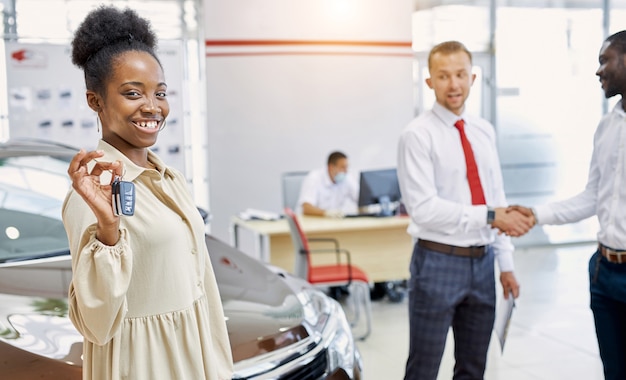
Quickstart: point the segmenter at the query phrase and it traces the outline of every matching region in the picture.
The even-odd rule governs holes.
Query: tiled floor
[[[485,376],[485,380],[603,380],[601,361],[599,357],[592,315],[588,306],[589,300],[587,270],[588,260],[594,250],[594,246],[589,244],[573,245],[574,246],[518,248],[515,254],[516,274],[521,286],[521,296],[517,299],[503,354],[494,333],[488,356],[488,366]],[[368,339],[357,343],[364,359],[366,380],[387,380],[402,379],[408,348],[408,328],[407,303],[406,298],[400,303],[391,303],[385,300],[372,302],[374,324],[372,333]],[[442,362],[438,379],[452,379],[453,355],[453,341],[450,333]]]

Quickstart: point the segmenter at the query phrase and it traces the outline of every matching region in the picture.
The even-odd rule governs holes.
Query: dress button
[[[195,255],[197,252],[197,251],[195,248],[191,250],[191,253]]]

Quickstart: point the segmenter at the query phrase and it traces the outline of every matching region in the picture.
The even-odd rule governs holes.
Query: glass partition
[[[506,6],[497,9],[497,26],[496,55],[498,94],[496,101],[499,146],[507,196],[510,202],[531,205],[541,204],[575,195],[584,189],[591,157],[593,134],[603,111],[603,96],[596,76],[598,52],[602,41],[602,11],[600,7],[592,9],[552,8],[529,8]],[[594,218],[583,223],[557,227],[544,226],[546,242],[562,242],[576,239],[594,240],[598,222]]]
[[[464,43],[474,53],[477,73],[481,81],[474,84],[467,108],[490,120],[496,128],[506,192],[509,202],[532,206],[563,199],[576,194],[584,189],[591,155],[593,134],[606,106],[596,74],[599,50],[604,37],[603,1],[567,1],[555,3],[551,1],[507,1],[488,2],[459,1],[454,5],[441,1],[430,1],[428,6],[418,6],[413,18],[414,28],[413,46],[416,51],[416,64],[420,69],[414,71],[416,82],[416,113],[432,105],[432,92],[424,85],[426,54],[434,44],[450,39],[456,39]],[[597,219],[591,218],[580,223],[564,226],[548,226],[534,229],[530,235],[516,241],[522,244],[551,243],[594,240],[597,229]],[[618,18],[621,26],[613,25],[612,30],[626,29],[626,7],[611,12],[611,22]]]

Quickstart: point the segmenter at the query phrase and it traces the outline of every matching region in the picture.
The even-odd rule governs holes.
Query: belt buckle
[[[626,262],[622,257],[626,257],[626,251],[618,251],[605,247],[605,249],[607,253],[607,258],[609,262],[611,262],[621,264]],[[615,255],[615,261],[611,260],[611,255]]]

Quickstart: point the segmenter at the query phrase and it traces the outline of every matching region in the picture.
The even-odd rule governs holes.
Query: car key
[[[133,182],[122,181],[120,177],[116,176],[112,184],[112,201],[114,214],[118,216],[130,216],[134,215],[135,203],[135,188]]]

